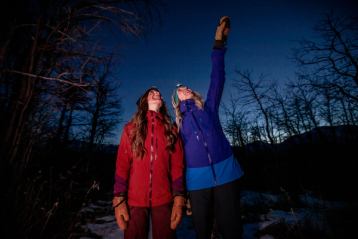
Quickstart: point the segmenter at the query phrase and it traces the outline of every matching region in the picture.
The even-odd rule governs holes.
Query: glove
[[[129,220],[129,216],[127,207],[126,200],[124,197],[114,197],[112,201],[112,205],[115,211],[115,217],[118,225],[121,230],[125,230],[127,228],[127,224]]]
[[[224,16],[222,17],[221,17],[220,21],[216,29],[215,37],[215,41],[214,46],[219,47],[221,46],[219,45],[224,45],[226,44],[230,28],[230,19],[228,16]]]
[[[182,196],[176,196],[174,199],[174,201],[171,216],[171,224],[170,226],[172,230],[175,230],[176,228],[180,222],[182,217],[182,210],[185,204],[185,198]]]

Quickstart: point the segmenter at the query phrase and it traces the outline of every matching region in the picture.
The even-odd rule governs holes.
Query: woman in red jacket
[[[125,239],[134,238],[148,238],[149,224],[149,218],[151,216],[153,239],[171,238],[175,238],[175,229],[180,222],[182,215],[182,208],[184,205],[183,166],[183,152],[180,139],[177,134],[167,112],[167,109],[157,88],[153,87],[145,92],[139,99],[137,103],[137,110],[132,119],[124,128],[119,146],[116,165],[113,205],[118,226],[123,230]]]

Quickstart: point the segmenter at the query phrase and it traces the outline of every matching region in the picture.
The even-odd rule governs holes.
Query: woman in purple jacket
[[[176,120],[183,141],[186,164],[186,183],[187,189],[191,203],[194,226],[199,239],[209,239],[212,231],[212,227],[214,220],[220,235],[226,239],[230,238],[237,239],[242,237],[242,227],[240,217],[240,194],[238,182],[243,173],[238,162],[234,157],[230,144],[224,134],[220,123],[218,111],[225,81],[225,73],[224,56],[226,51],[225,47],[230,25],[229,17],[226,16],[221,18],[216,30],[215,41],[211,57],[212,64],[211,80],[205,103],[198,93],[183,85],[178,85],[173,94],[172,99],[173,105],[175,110]]]

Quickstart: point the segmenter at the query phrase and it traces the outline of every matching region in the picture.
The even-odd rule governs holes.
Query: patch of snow
[[[252,191],[242,191],[241,196],[241,203],[243,207],[248,206],[262,205],[269,206],[273,205],[279,202],[279,196],[273,194],[256,192]]]
[[[123,232],[120,230],[119,229],[115,221],[111,221],[113,222],[100,224],[96,223],[89,223],[85,225],[85,228],[89,230],[92,233],[96,235],[100,236],[104,239],[120,239],[124,238]],[[85,238],[80,238],[83,239]]]
[[[314,196],[310,193],[307,193],[299,196],[300,202],[307,206],[311,207],[320,208],[341,208],[345,206],[346,206],[346,204],[342,202],[332,201],[326,201],[321,199]]]
[[[278,208],[283,199],[282,194],[277,194],[263,193],[251,191],[243,191],[241,197],[241,203],[243,208],[247,208],[248,213],[253,209],[253,213],[258,213],[250,218],[250,223],[243,223],[243,239],[257,239],[257,237],[256,233],[268,227],[277,223],[283,223],[293,225],[300,223],[309,222],[317,228],[325,229],[326,224],[324,212],[330,208],[342,207],[346,205],[341,202],[324,201],[308,193],[298,197],[301,205],[305,206],[305,208],[295,208],[280,210],[271,208]],[[99,201],[90,204],[81,210],[82,213],[94,216],[92,221],[82,226],[84,231],[98,236],[105,239],[119,239],[123,238],[123,232],[119,230],[114,217],[110,202],[103,201]],[[192,218],[188,216],[184,216],[182,221],[177,230],[177,239],[195,239],[196,236],[193,225]],[[268,213],[254,211],[255,207],[264,207],[268,209]],[[259,237],[258,239],[274,239],[272,235],[265,234]],[[150,231],[149,239],[153,238]],[[80,239],[86,239],[89,237],[83,237]],[[287,208],[285,205],[283,208]]]

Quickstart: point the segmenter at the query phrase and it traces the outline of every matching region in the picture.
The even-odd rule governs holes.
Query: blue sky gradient
[[[297,41],[304,38],[312,39],[316,36],[312,28],[323,18],[325,13],[332,11],[336,14],[350,15],[358,12],[357,3],[352,0],[300,0],[293,1],[275,0],[268,1],[262,0],[241,1],[243,0],[197,1],[181,0],[183,1],[164,1],[164,5],[160,6],[162,22],[154,26],[153,30],[142,39],[127,38],[125,42],[109,32],[107,48],[116,47],[117,42],[121,42],[120,52],[121,56],[116,67],[112,68],[114,80],[119,80],[121,84],[118,94],[122,97],[124,112],[122,117],[124,121],[120,126],[113,139],[113,144],[118,144],[122,126],[129,121],[136,109],[135,103],[138,97],[150,86],[156,86],[160,89],[170,111],[172,112],[170,98],[174,85],[179,82],[188,85],[193,89],[200,92],[205,98],[209,84],[211,66],[210,57],[216,25],[220,16],[227,15],[231,17],[231,30],[228,42],[228,50],[226,56],[226,74],[227,80],[224,91],[223,101],[229,98],[232,81],[237,77],[235,70],[250,70],[256,75],[262,74],[275,83],[282,84],[294,78],[296,67],[292,59],[292,48],[298,47]]]

